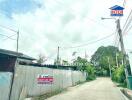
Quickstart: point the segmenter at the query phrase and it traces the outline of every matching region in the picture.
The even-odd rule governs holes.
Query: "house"
[[[116,5],[110,8],[111,10],[111,16],[123,16],[123,12],[124,8],[120,6]]]
[[[35,61],[35,59],[22,53],[20,53],[8,50],[2,49],[0,49],[0,71],[13,72],[14,70],[15,65],[16,61],[27,62],[32,62],[34,59]]]

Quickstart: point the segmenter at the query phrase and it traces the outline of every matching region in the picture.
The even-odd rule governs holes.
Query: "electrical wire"
[[[132,24],[126,32],[127,34],[132,28]]]
[[[3,40],[4,41],[8,39],[17,40],[17,39],[10,38],[16,35],[15,33],[14,35],[12,35],[8,37]]]
[[[103,24],[96,21],[96,20],[89,17],[87,19],[94,23],[96,23],[100,26],[101,26],[110,30],[113,30],[111,28]]]
[[[6,27],[2,25],[0,25],[0,27],[11,31],[16,33],[17,32],[19,31],[16,31],[8,27]]]
[[[123,31],[124,30],[129,19],[131,15],[132,11],[132,9],[128,16],[126,21],[123,27]]]
[[[109,35],[99,39],[85,44],[77,45],[79,46],[75,46],[71,47],[73,46],[69,47],[64,47],[60,49],[65,49],[63,50],[73,48],[78,48],[82,47],[96,43],[103,40],[108,38],[114,35],[114,33],[113,33]]]
[[[115,37],[114,46],[117,46],[118,39],[119,37],[116,31]]]
[[[5,40],[9,39],[13,40],[17,40],[10,37],[12,37],[16,35],[17,34],[14,34],[10,36],[4,35],[5,34],[0,34],[0,35],[8,38],[4,39]],[[8,27],[6,27],[2,25],[0,25],[0,27],[5,29],[8,30],[9,30],[16,33],[17,31],[14,30]]]
[[[123,27],[123,35],[124,35],[129,26],[132,21],[132,9],[129,14],[125,23]]]
[[[47,57],[46,57],[45,61],[50,60],[48,59],[52,59],[52,57],[54,57],[57,53],[58,52],[54,53],[51,55]]]
[[[126,0],[124,0],[123,2],[123,6],[124,8],[126,4]]]
[[[8,37],[5,39],[17,40],[10,37],[12,37],[16,35],[17,34],[11,35],[13,36],[9,36],[2,34],[0,34],[1,36]]]

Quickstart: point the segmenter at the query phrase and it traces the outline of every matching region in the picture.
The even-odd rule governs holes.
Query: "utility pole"
[[[57,56],[57,66],[59,63],[59,51],[60,47],[58,45]]]
[[[18,53],[19,45],[19,29],[17,32],[17,46],[16,50]]]
[[[126,54],[124,46],[123,38],[122,33],[122,31],[120,27],[120,21],[121,20],[117,19],[117,29],[119,36],[119,38],[121,49],[123,56],[123,64],[125,68],[125,73],[127,85],[128,87],[129,85],[128,78],[127,80],[128,75],[127,64],[126,66],[127,62],[126,64],[127,57],[126,59]]]
[[[110,76],[112,79],[111,74],[111,69],[109,57],[107,57],[109,66]]]
[[[85,59],[87,59],[87,55],[85,50]]]
[[[118,63],[117,52],[116,54],[116,63],[117,67],[119,67]]]

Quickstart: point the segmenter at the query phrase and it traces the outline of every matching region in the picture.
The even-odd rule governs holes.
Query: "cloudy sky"
[[[77,52],[76,55],[77,56],[85,57],[85,51],[89,58],[96,51],[99,46],[115,45],[119,44],[115,42],[117,34],[115,32],[116,27],[115,20],[101,20],[101,17],[110,17],[110,7],[117,5],[123,6],[124,0],[0,0],[0,34],[8,36],[13,36],[10,38],[16,39],[16,33],[10,30],[11,29],[18,31],[19,29],[20,34],[19,47],[19,51],[34,57],[37,57],[40,53],[44,55],[49,58],[49,61],[53,60],[56,56],[58,45],[60,48],[60,54],[61,58],[69,61],[73,59],[72,54],[75,50]],[[7,37],[0,35],[0,48],[11,50],[16,50],[16,40],[7,39]],[[122,28],[132,8],[132,0],[126,0],[124,12],[124,16],[121,19],[121,26]],[[125,45],[125,49],[132,50],[131,42],[132,34],[132,30],[128,31],[130,32],[125,32],[124,39]],[[101,41],[93,42],[99,40],[109,35],[110,37]],[[114,32],[116,34],[110,36]],[[84,44],[89,44],[84,46]],[[81,45],[83,46],[77,47]],[[75,47],[77,48],[70,48]]]

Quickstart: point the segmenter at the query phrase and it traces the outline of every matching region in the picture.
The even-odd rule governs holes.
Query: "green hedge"
[[[122,66],[119,67],[112,70],[112,80],[117,82],[120,83],[124,83],[125,85],[125,74],[124,67]]]
[[[95,67],[91,65],[87,66],[86,67],[86,71],[88,74],[87,80],[94,80],[96,78],[95,71]]]

